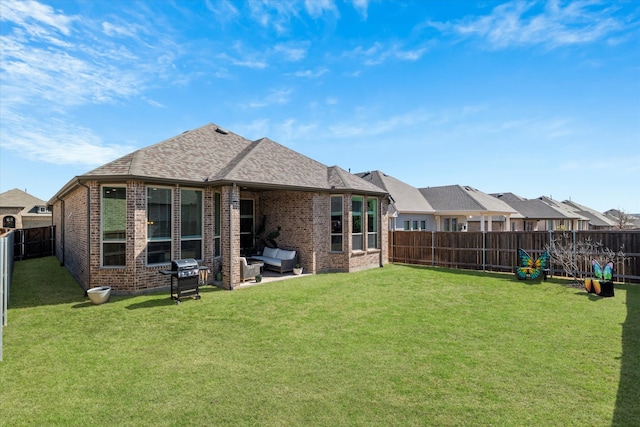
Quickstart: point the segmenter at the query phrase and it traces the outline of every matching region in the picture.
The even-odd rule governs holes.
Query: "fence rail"
[[[615,252],[622,251],[626,256],[624,260],[617,260],[614,270],[614,280],[618,282],[633,283],[640,283],[640,229],[626,231],[567,231],[521,232],[442,232],[420,231],[389,231],[389,261],[394,262],[445,267],[451,268],[505,272],[513,272],[519,262],[517,248],[525,249],[532,257],[539,256],[552,241],[568,243],[575,249],[579,243],[589,240],[602,244],[602,248],[608,248]],[[578,266],[580,275],[591,273],[591,265],[587,262]],[[561,267],[551,264],[552,275],[561,276],[565,274]]]

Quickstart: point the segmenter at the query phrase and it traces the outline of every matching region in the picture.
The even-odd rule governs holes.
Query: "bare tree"
[[[560,237],[554,238],[551,241],[545,248],[550,254],[552,263],[561,267],[567,277],[573,277],[574,281],[584,283],[584,273],[591,272],[591,260],[595,259],[599,264],[603,265],[610,261],[617,263],[624,262],[627,258],[625,253],[623,252],[624,246],[621,246],[617,252],[603,246],[602,242],[595,242],[589,237],[574,243],[570,233],[563,233]]]
[[[628,213],[623,210],[615,209],[609,210],[609,215],[615,222],[614,228],[622,230],[625,229],[633,228],[635,220],[638,219],[633,215]]]

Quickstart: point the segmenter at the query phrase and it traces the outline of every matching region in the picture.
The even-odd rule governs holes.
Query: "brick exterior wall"
[[[363,251],[351,252],[351,194],[343,195],[344,226],[343,231],[344,251],[337,253],[330,253],[330,193],[279,190],[265,191],[240,190],[238,186],[203,187],[203,257],[200,263],[211,267],[210,282],[217,271],[222,271],[222,286],[227,289],[240,283],[240,244],[239,240],[240,222],[239,208],[231,200],[254,199],[254,219],[257,227],[265,214],[267,232],[281,226],[281,234],[277,240],[279,247],[297,250],[300,262],[306,272],[315,273],[338,271],[354,271],[382,266],[388,262],[388,239],[387,201],[378,199],[378,248],[367,248]],[[64,197],[64,203],[56,201],[53,207],[53,222],[56,227],[56,254],[83,288],[111,286],[114,293],[139,293],[154,289],[167,289],[170,284],[170,277],[158,273],[161,270],[170,268],[167,264],[158,266],[146,266],[147,229],[147,186],[144,182],[134,181],[112,185],[120,187],[126,185],[126,267],[101,267],[101,185],[95,181],[86,183],[90,190],[80,185]],[[172,217],[173,241],[173,259],[180,258],[180,193],[181,187],[174,184]],[[221,257],[214,257],[214,196],[217,191],[221,196]],[[366,238],[366,196],[363,224]],[[89,198],[89,218],[87,214],[87,198]]]

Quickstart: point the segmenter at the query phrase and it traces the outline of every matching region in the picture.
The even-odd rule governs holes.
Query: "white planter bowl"
[[[97,287],[91,288],[87,290],[87,294],[89,297],[92,303],[98,305],[106,302],[110,299],[111,287],[105,286],[101,287]]]

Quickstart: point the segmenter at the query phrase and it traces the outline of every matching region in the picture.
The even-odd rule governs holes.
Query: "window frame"
[[[214,192],[214,217],[213,248],[213,252],[214,258],[219,258],[222,256],[221,235],[222,214],[221,210],[222,206],[221,192]]]
[[[122,268],[126,267],[126,250],[127,220],[127,186],[122,184],[112,185],[104,184],[100,186],[100,264],[101,268]],[[119,222],[124,221],[124,229],[121,230],[122,236],[110,238],[105,238],[105,220],[107,216],[105,199],[105,195],[108,189],[115,190],[124,190],[124,215]],[[112,264],[104,262],[108,252],[104,250],[106,245],[118,245],[120,248],[122,263],[116,263]],[[117,198],[113,200],[119,200]]]
[[[329,208],[330,220],[330,242],[329,248],[331,253],[340,253],[344,252],[344,195],[331,195],[330,198]],[[333,211],[333,199],[339,199],[340,211]],[[334,248],[334,238],[335,240],[335,244],[338,244],[339,239],[339,250]],[[338,221],[339,230],[336,230],[334,221]],[[333,219],[338,217],[340,219]]]
[[[191,258],[199,260],[203,260],[203,242],[204,220],[204,193],[202,189],[182,188],[180,190],[180,259]],[[199,234],[184,236],[185,217],[184,192],[195,192],[197,201],[197,196],[199,193],[199,199],[200,209],[198,221],[199,221]],[[189,256],[185,253],[184,242],[197,242],[199,241],[199,248],[196,249],[197,252],[195,256]]]
[[[174,249],[173,238],[173,227],[174,205],[174,188],[163,186],[146,186],[146,204],[145,204],[147,224],[146,234],[145,259],[146,266],[166,265],[171,263],[171,260]],[[149,219],[150,211],[149,207],[150,193],[153,190],[169,191],[169,200],[170,202],[168,210],[169,213],[168,220],[169,237],[163,236],[159,238],[150,238],[151,234],[149,231],[150,226],[154,224]],[[150,250],[150,245],[154,244],[163,243],[169,242],[169,258],[170,259],[158,262],[149,262]]]
[[[351,248],[352,252],[355,251],[364,251],[365,247],[364,236],[364,205],[364,196],[351,196],[351,215],[352,219],[351,230],[351,241],[352,245]],[[354,204],[360,202],[360,207],[359,211],[355,211]],[[356,227],[359,222],[360,230],[359,232],[355,231]],[[356,241],[359,237],[360,243],[359,248]],[[359,217],[359,220],[355,219]]]
[[[378,228],[378,199],[372,197],[367,199],[367,226],[366,224],[367,233],[366,231],[367,237],[366,243],[367,245],[367,249],[379,249]],[[373,212],[369,209],[372,202],[373,202]],[[372,237],[375,239],[373,246],[370,241]]]

